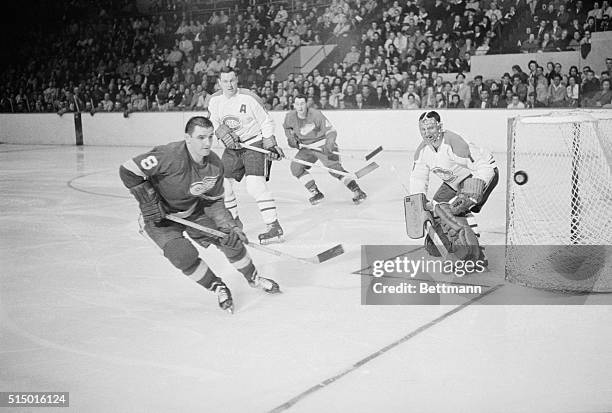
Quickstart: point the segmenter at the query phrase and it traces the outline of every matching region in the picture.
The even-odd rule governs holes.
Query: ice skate
[[[221,281],[216,283],[212,288],[212,291],[217,294],[219,307],[223,310],[233,314],[234,310],[233,301],[231,293],[229,289],[226,284]]]
[[[364,201],[367,197],[366,193],[364,192],[359,188],[357,188],[354,192],[353,190],[354,195],[352,199],[354,204],[359,204]]]
[[[261,245],[263,245],[275,242],[280,242],[284,241],[283,236],[283,230],[277,220],[268,225],[267,231],[263,233],[258,236]]]
[[[311,191],[313,194],[313,196],[309,198],[309,202],[313,205],[317,205],[319,203],[324,199],[324,195],[317,189],[316,188],[312,191]]]
[[[249,280],[249,285],[253,288],[258,288],[262,289],[266,293],[272,294],[281,293],[280,288],[278,284],[274,280],[262,277],[255,273],[252,279],[253,280]]]

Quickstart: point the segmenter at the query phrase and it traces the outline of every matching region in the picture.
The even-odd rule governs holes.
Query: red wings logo
[[[432,168],[432,172],[438,176],[439,178],[445,182],[452,182],[457,178],[451,170],[444,169],[439,167]]]
[[[191,195],[197,196],[201,196],[209,191],[215,186],[217,178],[215,177],[205,177],[201,181],[195,182],[190,185],[189,191]]]
[[[232,116],[227,116],[222,119],[222,123],[229,127],[231,130],[235,130],[240,128],[242,126],[241,121],[238,117]]]

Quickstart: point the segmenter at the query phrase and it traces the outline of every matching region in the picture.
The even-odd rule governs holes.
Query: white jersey
[[[274,134],[274,122],[263,106],[261,100],[254,94],[246,89],[239,88],[235,95],[228,98],[220,92],[213,94],[209,101],[208,108],[211,120],[215,129],[221,124],[225,124],[239,137],[241,142],[256,138],[252,142],[259,141],[264,137],[268,138]]]
[[[429,144],[422,142],[416,150],[413,168],[410,178],[410,194],[427,193],[430,172],[435,174],[457,192],[460,183],[469,176],[481,179],[488,185],[495,174],[494,170],[497,166],[492,154],[487,150],[467,142],[459,135],[450,131],[444,131],[442,142],[437,151]]]

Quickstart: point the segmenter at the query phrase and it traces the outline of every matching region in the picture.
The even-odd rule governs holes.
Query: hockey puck
[[[514,177],[514,182],[518,185],[523,185],[527,183],[528,179],[527,173],[524,171],[520,170],[520,171],[515,172]]]

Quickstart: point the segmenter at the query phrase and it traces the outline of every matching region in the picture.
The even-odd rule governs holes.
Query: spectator
[[[380,85],[376,87],[376,94],[373,96],[372,101],[372,106],[375,108],[389,108],[390,104],[387,96],[383,89],[382,85]]]
[[[566,88],[566,99],[568,106],[573,107],[577,107],[580,101],[580,97],[579,90],[580,92],[580,87],[575,76],[569,76],[568,80],[568,84]]]
[[[507,109],[525,109],[525,104],[521,101],[520,100],[518,95],[516,94],[512,94],[511,101],[507,104]]]
[[[557,73],[553,76],[553,80],[549,87],[548,95],[549,99],[549,106],[554,107],[562,107],[567,106],[567,91],[565,86],[561,84],[561,75]]]
[[[457,94],[453,94],[449,103],[448,106],[449,109],[461,109],[465,108],[464,102],[462,102],[459,95]]]
[[[354,45],[350,47],[350,50],[345,56],[343,63],[348,67],[358,63],[360,58],[360,52],[356,49],[358,48]]]
[[[419,109],[420,105],[417,102],[414,94],[408,94],[405,101],[402,106],[403,109]]]
[[[461,101],[467,108],[470,104],[472,99],[472,93],[471,89],[465,82],[465,76],[463,73],[459,73],[456,75],[455,90],[459,96]]]
[[[584,106],[589,107],[611,107],[612,101],[612,96],[611,83],[610,79],[604,79],[601,83],[601,90],[595,92],[591,98],[585,99]]]
[[[600,89],[600,82],[594,75],[594,71],[587,67],[585,69],[586,73],[586,77],[583,81],[581,90],[581,94],[583,101],[583,106],[590,106],[590,100]]]

